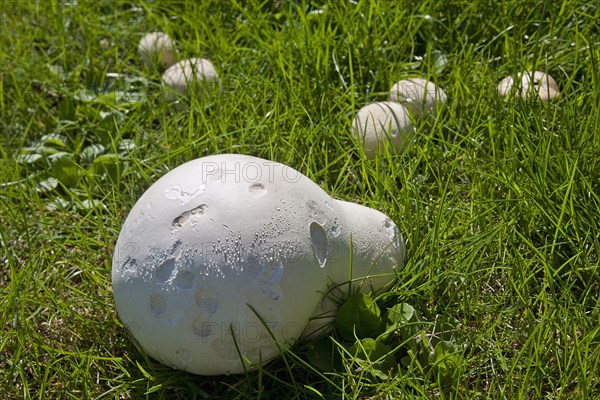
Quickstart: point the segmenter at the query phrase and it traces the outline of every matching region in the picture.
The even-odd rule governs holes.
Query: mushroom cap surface
[[[390,226],[377,226],[367,229],[362,224],[352,225],[345,208],[326,194],[319,186],[297,171],[282,164],[250,156],[223,154],[193,160],[174,169],[155,182],[141,197],[128,215],[117,241],[112,269],[113,292],[118,313],[125,326],[150,356],[172,367],[203,375],[240,373],[277,356],[280,352],[275,341],[282,347],[291,346],[300,336],[319,306],[332,280],[348,279],[350,237],[369,244],[370,249],[355,249],[357,260],[368,259],[386,249],[381,259],[387,261],[374,271],[387,271],[387,283],[397,264],[388,261],[399,259],[396,239],[390,239]],[[373,286],[380,286],[380,277],[373,277]]]
[[[384,148],[388,143],[392,145],[391,149],[401,153],[410,143],[414,134],[414,128],[408,112],[404,106],[398,103],[392,102],[375,102],[367,105],[361,108],[355,116],[352,126],[353,133],[361,140],[368,158],[374,158],[378,152],[383,152]]]
[[[220,83],[220,79],[213,65],[209,60],[202,58],[192,58],[178,62],[167,69],[162,75],[163,84],[170,88],[167,92],[167,99],[170,101],[176,100],[177,95],[188,95],[192,92],[196,92],[212,88]]]
[[[514,96],[522,98],[529,98],[536,94],[541,101],[547,102],[559,96],[560,92],[557,83],[550,75],[540,71],[528,71],[524,73],[518,74],[516,79],[511,76],[506,77],[499,83],[497,89],[499,94],[504,97],[509,96],[514,90]]]
[[[417,118],[428,116],[435,116],[440,105],[446,102],[447,98],[446,94],[441,88],[437,87],[434,83],[422,78],[410,78],[396,82],[390,90],[388,98],[389,101],[397,102],[403,105]]]
[[[160,32],[152,32],[146,34],[140,41],[138,45],[138,50],[142,59],[142,60],[147,67],[151,67],[158,65],[164,69],[169,67],[177,62],[177,53],[172,40],[166,33]]]

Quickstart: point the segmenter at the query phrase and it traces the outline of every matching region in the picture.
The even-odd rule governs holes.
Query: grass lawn
[[[600,7],[597,1],[327,1],[133,1],[60,1],[0,1],[0,398],[5,399],[313,399],[600,399],[600,97]],[[204,377],[170,369],[146,356],[133,342],[117,316],[111,290],[111,264],[116,238],[131,207],[155,180],[185,161],[217,153],[241,153],[278,161],[301,171],[333,197],[366,205],[390,215],[407,239],[407,262],[391,292],[376,299],[382,313],[400,303],[413,307],[415,315],[387,341],[394,369],[346,350],[351,346],[335,333],[316,344],[299,344],[282,358],[248,374]],[[433,80],[446,91],[448,103],[433,121],[416,121],[416,139],[407,152],[367,159],[351,131],[353,115],[366,103],[385,100],[394,81],[414,76]],[[165,31],[175,39],[180,56],[210,58],[222,78],[222,89],[174,105],[165,100],[158,71],[143,67],[136,45],[146,31]],[[498,97],[496,86],[503,77],[526,70],[548,71],[560,85],[561,97],[551,102]],[[314,361],[329,351],[338,356],[335,368]]]

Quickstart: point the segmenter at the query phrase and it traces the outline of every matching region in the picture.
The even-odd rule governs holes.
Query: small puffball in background
[[[140,41],[138,46],[138,50],[143,61],[146,66],[151,67],[158,65],[164,70],[177,62],[177,54],[172,40],[166,33],[160,32],[153,32],[145,35]]]
[[[219,77],[213,65],[209,60],[201,58],[191,58],[177,63],[168,68],[163,74],[162,78],[163,82],[169,89],[166,94],[168,101],[175,101],[178,95],[188,95],[196,91],[210,89],[210,86],[217,86],[220,82]]]
[[[382,152],[387,140],[391,144],[393,149],[400,153],[409,144],[414,132],[414,127],[411,121],[407,109],[401,104],[393,102],[376,102],[365,106],[359,110],[354,119],[352,126],[353,133],[358,136],[364,146],[365,152],[368,158],[373,159],[378,151]]]
[[[107,38],[102,38],[99,42],[100,47],[104,50],[114,47],[115,43]]]
[[[537,94],[540,100],[546,102],[558,97],[560,93],[556,81],[549,75],[541,71],[527,72],[519,74],[517,76],[515,86],[515,79],[511,76],[504,78],[499,84],[497,88],[499,95],[506,97],[513,91],[517,97],[528,99],[535,93]]]
[[[411,78],[396,82],[392,87],[389,94],[388,100],[394,102],[401,103],[412,113],[415,118],[423,117],[428,115],[435,116],[438,106],[446,102],[447,97],[443,90],[435,85],[434,83],[421,78]]]

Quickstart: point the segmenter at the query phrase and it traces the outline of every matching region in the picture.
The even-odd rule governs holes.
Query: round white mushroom
[[[505,97],[513,93],[517,97],[526,99],[536,95],[542,101],[546,102],[558,97],[560,93],[557,83],[550,75],[540,71],[528,72],[518,74],[516,80],[511,76],[506,77],[499,83],[497,88],[498,92],[501,96]]]
[[[388,100],[402,104],[412,113],[415,118],[419,118],[429,116],[434,118],[440,105],[446,102],[447,97],[443,90],[435,85],[434,83],[421,78],[411,78],[409,79],[401,80],[395,83],[390,90]]]
[[[153,32],[145,35],[140,41],[138,45],[138,50],[145,65],[149,67],[158,66],[164,70],[177,62],[177,53],[172,40],[166,33],[160,32]]]
[[[321,310],[322,299],[330,284],[349,280],[350,239],[354,250],[354,278],[367,275],[362,290],[379,290],[394,280],[394,270],[403,267],[404,247],[401,237],[392,221],[379,212],[360,206],[331,199],[319,186],[297,171],[285,165],[249,156],[225,154],[201,158],[181,165],[163,176],[144,193],[128,215],[117,240],[112,271],[113,292],[118,313],[125,326],[150,356],[172,367],[203,375],[240,373],[272,359],[279,354],[279,347],[288,348],[300,337],[314,315]]]
[[[164,72],[162,77],[163,83],[168,89],[166,95],[169,101],[176,100],[178,95],[189,95],[193,92],[197,92],[209,90],[217,86],[220,82],[219,77],[213,65],[209,60],[201,58],[191,58],[179,62],[171,66]]]
[[[375,102],[367,105],[361,108],[356,115],[353,121],[352,128],[353,132],[359,139],[364,147],[365,153],[368,158],[374,158],[377,153],[382,153],[387,145],[391,150],[399,152],[403,151],[410,143],[414,135],[415,130],[408,112],[404,106],[398,103],[392,102]]]

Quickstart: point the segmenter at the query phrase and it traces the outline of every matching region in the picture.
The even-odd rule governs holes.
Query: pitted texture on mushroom
[[[377,102],[365,106],[360,109],[353,120],[352,129],[354,133],[360,140],[364,147],[365,153],[369,158],[374,158],[377,153],[383,152],[386,146],[393,151],[401,152],[409,145],[414,135],[414,127],[411,121],[407,110],[400,104],[392,102]]]
[[[168,88],[166,96],[169,101],[175,100],[178,95],[189,95],[193,92],[200,92],[212,89],[220,83],[220,79],[213,65],[209,60],[201,58],[190,58],[192,59],[183,60],[171,66],[164,72],[162,77],[164,85]]]
[[[531,98],[536,95],[542,101],[546,102],[558,97],[560,94],[557,83],[550,75],[540,71],[530,71],[517,75],[516,79],[511,76],[504,78],[498,85],[497,89],[499,94],[504,97],[508,96],[512,94],[517,97],[524,98]]]
[[[390,90],[388,101],[397,102],[403,105],[417,118],[428,116],[435,116],[440,105],[446,102],[447,97],[443,90],[435,85],[434,83],[421,78],[412,78],[401,80],[395,83]]]
[[[239,353],[251,363],[265,362],[278,354],[273,338],[283,346],[290,346],[300,337],[333,279],[347,279],[351,231],[356,237],[354,246],[356,262],[371,265],[382,252],[373,270],[388,273],[385,282],[376,277],[368,279],[364,287],[378,286],[389,281],[389,274],[402,265],[396,246],[378,217],[374,227],[354,223],[340,203],[332,199],[313,182],[298,172],[284,165],[253,157],[238,155],[219,155],[198,159],[179,166],[154,183],[134,206],[124,224],[117,242],[112,274],[114,296],[119,316],[143,348],[153,357],[168,365],[198,374],[210,375],[243,372],[244,366]],[[360,249],[357,243],[366,243],[373,249]],[[369,270],[362,265],[357,271]]]
[[[347,281],[351,279],[353,288],[359,287],[363,293],[377,293],[389,290],[396,277],[396,270],[402,268],[405,258],[405,246],[403,237],[392,220],[384,214],[376,210],[353,203],[338,200],[334,200],[340,226],[346,227],[342,234],[342,239],[346,242],[352,241],[353,251],[352,260],[349,259],[349,252],[335,254],[330,261],[330,276],[331,280],[326,298],[318,304],[313,313],[313,317],[302,333],[302,338],[309,338],[329,329],[334,321],[337,309],[334,298],[342,299],[349,294]],[[349,268],[343,268],[352,262],[352,277],[349,276]]]
[[[157,66],[157,65],[164,69],[169,67],[177,62],[177,54],[172,40],[166,33],[160,32],[153,32],[145,35],[140,41],[138,45],[138,50],[145,65],[149,67]]]

